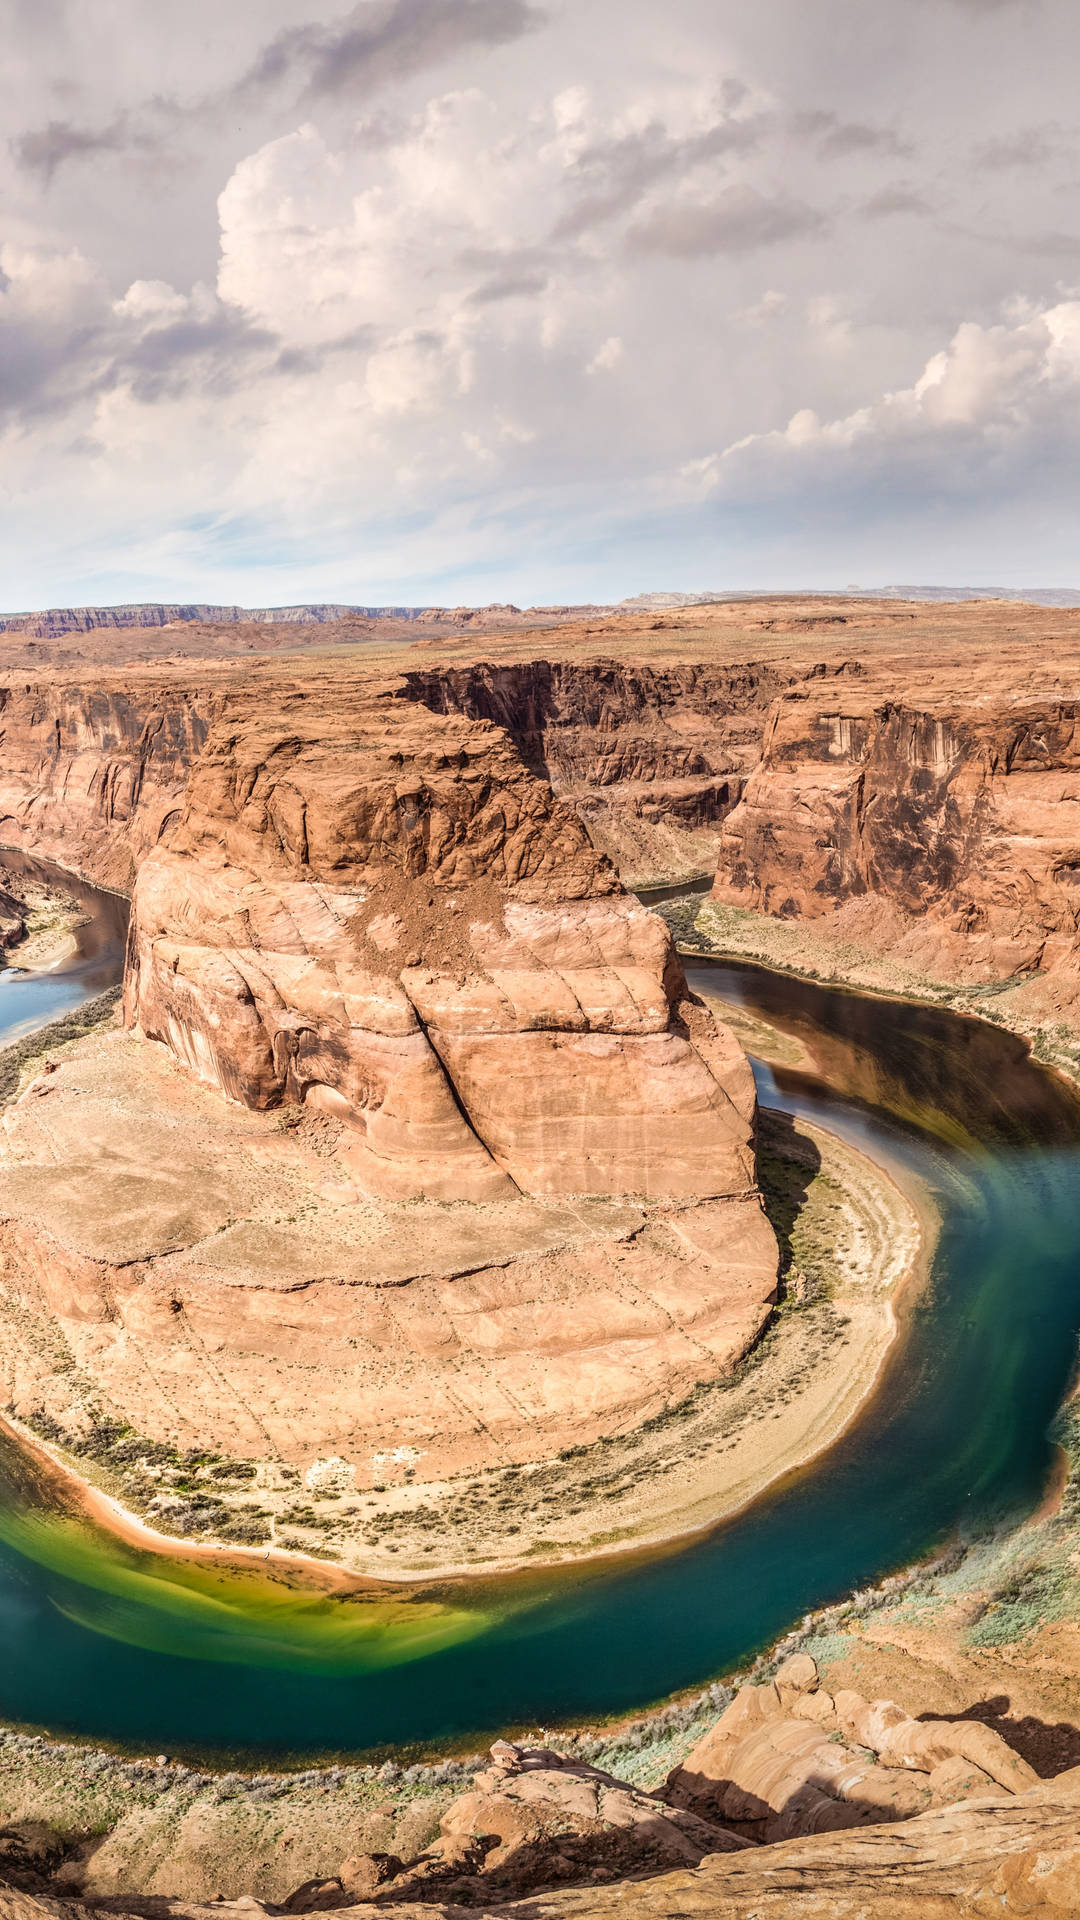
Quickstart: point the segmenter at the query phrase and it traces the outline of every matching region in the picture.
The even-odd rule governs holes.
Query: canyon
[[[1080,765],[1069,680],[1080,661],[1070,612],[972,603],[946,609],[782,599],[606,613],[545,635],[545,657],[515,628],[484,658],[469,635],[281,662],[200,660],[25,679],[10,671],[1,687],[0,839],[133,896],[123,1033],[96,1037],[5,1116],[5,1254],[16,1306],[39,1330],[12,1346],[7,1403],[20,1418],[45,1405],[64,1422],[126,1417],[151,1440],[259,1451],[292,1467],[319,1458],[421,1453],[435,1478],[591,1441],[622,1419],[645,1420],[736,1365],[757,1339],[776,1298],[776,1246],[755,1185],[753,1084],[737,1038],[688,993],[667,927],[623,886],[715,874],[710,905],[849,947],[854,939],[935,979],[995,987],[997,1007],[1023,1029],[1075,1015]],[[62,1329],[64,1388],[43,1358],[45,1324]],[[147,1360],[171,1385],[166,1403],[136,1387]],[[428,1413],[416,1409],[418,1378],[431,1385]]]
[[[214,1450],[290,1497],[301,1469],[416,1507],[423,1487],[542,1462],[641,1427],[734,1373],[773,1317],[779,1252],[759,1191],[755,1087],[738,1034],[689,988],[668,924],[626,889],[706,880],[712,891],[677,923],[803,969],[937,997],[990,995],[995,1016],[1067,1062],[1080,1035],[1080,630],[1069,610],[980,603],[934,608],[776,597],[730,605],[595,611],[536,637],[516,626],[338,647],[332,656],[205,658],[6,674],[1,688],[0,839],[133,897],[122,1023],[45,1053],[3,1117],[0,1271],[8,1413],[54,1447],[118,1421],[151,1446]],[[491,1880],[466,1843],[495,1829],[487,1799],[446,1828],[439,1873],[406,1898],[430,1911],[507,1910],[529,1892],[528,1915],[619,1911],[849,1915],[1075,1911],[1075,1773],[1039,1778],[984,1737],[820,1688],[803,1670],[717,1728],[669,1781],[647,1852],[615,1860],[620,1885],[567,1892]],[[335,1910],[394,1912],[395,1889],[372,1869],[373,1908],[360,1881]],[[838,1782],[846,1764],[874,1793],[855,1817]],[[0,1891],[0,1911],[34,1920],[37,1893]],[[74,1917],[74,1902],[48,1889],[44,1910]],[[534,1843],[513,1788],[517,1841]],[[517,1755],[506,1774],[545,1771]]]

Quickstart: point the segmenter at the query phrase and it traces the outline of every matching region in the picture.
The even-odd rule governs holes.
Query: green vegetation
[[[271,1511],[254,1503],[224,1499],[222,1495],[249,1486],[258,1471],[251,1462],[232,1460],[211,1451],[178,1448],[145,1438],[125,1422],[98,1415],[83,1429],[65,1427],[42,1406],[27,1415],[25,1424],[35,1433],[81,1463],[94,1463],[108,1490],[115,1492],[129,1509],[149,1517],[157,1528],[181,1538],[204,1536],[245,1544],[262,1544],[272,1539],[273,1527]]]
[[[121,988],[110,989],[71,1012],[0,1050],[0,1107],[11,1101],[34,1076],[45,1062],[97,1029],[111,1025],[121,997]]]

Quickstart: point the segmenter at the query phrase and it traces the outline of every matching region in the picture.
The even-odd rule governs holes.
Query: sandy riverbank
[[[22,877],[18,883],[18,896],[26,909],[25,931],[22,938],[6,952],[6,964],[21,972],[41,973],[53,971],[73,959],[79,952],[77,929],[87,923],[88,916],[76,901],[58,889]]]

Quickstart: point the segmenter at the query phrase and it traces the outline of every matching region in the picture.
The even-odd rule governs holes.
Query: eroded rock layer
[[[14,846],[54,860],[101,884],[129,891],[141,858],[175,822],[189,771],[205,739],[214,696],[206,685],[175,680],[100,687],[45,681],[40,685],[0,685],[0,845]]]
[[[689,1003],[665,925],[624,894],[612,866],[592,848],[578,816],[526,767],[503,731],[490,724],[416,708],[395,686],[280,690],[274,702],[225,699],[191,775],[181,819],[143,863],[135,892],[126,997],[127,1019],[201,1077],[252,1108],[299,1100],[343,1120],[351,1135],[342,1159],[363,1193],[390,1199],[495,1200],[516,1189],[533,1194],[633,1194],[675,1200],[741,1193],[753,1187],[753,1086],[741,1050],[701,1007]]]
[[[1067,698],[988,697],[977,689],[886,695],[876,682],[807,686],[778,700],[765,733],[762,758],[724,826],[715,897],[787,917],[819,918],[860,900],[886,903],[909,920],[923,919],[931,932],[918,943],[930,964],[959,977],[1001,977],[1034,970],[1075,969],[1080,911],[1080,702]]]

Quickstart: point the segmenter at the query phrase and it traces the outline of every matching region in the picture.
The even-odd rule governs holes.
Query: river
[[[77,1008],[121,979],[129,909],[127,900],[77,879],[51,864],[17,850],[0,849],[0,886],[5,872],[15,878],[54,886],[73,899],[80,912],[80,923],[74,930],[77,951],[58,966],[45,972],[22,972],[15,966],[0,968],[0,1047]]]
[[[1032,1511],[1046,1486],[1053,1454],[1046,1430],[1067,1389],[1080,1330],[1080,1107],[1070,1087],[1029,1059],[1019,1041],[992,1026],[932,1009],[818,986],[746,964],[690,965],[693,987],[740,1003],[806,1044],[818,1065],[815,1075],[754,1065],[763,1102],[823,1124],[890,1167],[901,1163],[932,1189],[943,1223],[929,1281],[887,1363],[880,1389],[848,1434],[824,1456],[774,1486],[739,1517],[678,1549],[441,1588],[334,1597],[298,1590],[257,1568],[245,1573],[140,1552],[52,1510],[19,1449],[0,1448],[0,1715],[60,1732],[72,1730],[140,1748],[263,1759],[445,1749],[498,1729],[551,1727],[639,1708],[740,1666],[810,1610],[845,1596],[940,1546],[948,1538]]]

